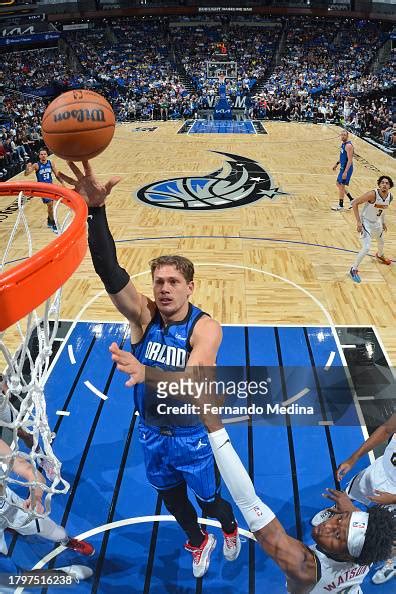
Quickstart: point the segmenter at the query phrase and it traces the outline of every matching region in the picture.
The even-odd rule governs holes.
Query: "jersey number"
[[[396,467],[396,452],[394,452],[391,457],[391,461],[390,459],[392,465]]]

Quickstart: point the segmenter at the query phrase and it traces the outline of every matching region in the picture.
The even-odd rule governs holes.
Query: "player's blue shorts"
[[[185,482],[200,500],[207,502],[213,501],[220,487],[213,454],[206,431],[203,425],[192,427],[165,427],[147,426],[141,421],[139,425],[139,439],[143,447],[147,479],[159,491],[173,488]]]
[[[346,178],[344,181],[342,178],[343,173],[345,168],[340,168],[340,170],[337,178],[337,182],[340,184],[345,185],[349,185],[350,180],[353,173],[353,166],[351,166],[348,171],[347,174]]]
[[[45,204],[47,204],[53,201],[51,199],[43,198],[42,198],[42,202]]]

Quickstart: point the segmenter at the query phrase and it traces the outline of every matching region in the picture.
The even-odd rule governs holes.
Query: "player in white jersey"
[[[342,479],[353,467],[360,458],[380,445],[389,441],[384,453],[369,466],[353,477],[349,482],[346,488],[346,492],[350,498],[366,505],[376,504],[386,506],[392,511],[396,510],[396,414],[394,414],[382,425],[345,461],[340,464],[337,471],[338,480]],[[396,576],[396,556],[388,560],[373,576],[374,583],[383,583]],[[317,525],[332,516],[334,509],[330,508],[317,513],[312,520],[312,525]]]
[[[67,548],[89,557],[95,553],[94,548],[89,543],[69,537],[63,527],[56,524],[50,517],[36,517],[32,515],[32,508],[33,504],[37,513],[43,513],[44,509],[41,502],[43,491],[39,485],[46,483],[44,478],[23,456],[12,456],[13,452],[3,439],[0,439],[0,469],[5,465],[12,465],[12,472],[37,485],[31,492],[29,497],[25,500],[10,489],[0,477],[0,553],[7,554],[7,549],[4,537],[4,530],[10,528],[22,535],[38,535],[53,542],[58,542]]]
[[[350,271],[350,276],[354,282],[360,283],[361,279],[358,270],[359,265],[363,259],[369,252],[372,239],[376,238],[378,246],[378,250],[376,254],[377,260],[384,264],[390,265],[392,261],[384,256],[384,240],[383,235],[387,228],[385,221],[385,211],[389,206],[393,198],[390,190],[394,185],[392,180],[389,176],[383,175],[377,181],[378,188],[374,190],[367,192],[352,202],[352,206],[357,222],[357,231],[361,234],[362,247]],[[364,204],[361,214],[359,212],[359,205]]]

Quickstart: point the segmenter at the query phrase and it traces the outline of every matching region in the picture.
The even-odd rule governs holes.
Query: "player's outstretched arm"
[[[26,165],[24,173],[25,177],[26,176],[30,175],[32,172],[37,171],[38,168],[37,163],[33,164],[31,162],[27,162]]]
[[[137,326],[136,330],[142,334],[142,326],[147,325],[150,321],[153,315],[155,307],[154,303],[136,290],[126,270],[119,265],[116,250],[115,243],[108,225],[105,206],[105,201],[112,190],[122,179],[118,176],[113,176],[104,184],[99,181],[94,172],[90,163],[86,160],[83,164],[83,172],[79,169],[75,163],[69,162],[68,164],[75,177],[75,179],[63,173],[59,174],[60,179],[74,186],[75,191],[84,197],[89,208],[88,225],[88,241],[93,263],[95,270],[101,279],[115,306],[128,320],[132,324]]]
[[[283,527],[272,511],[257,495],[252,482],[238,455],[235,451],[219,417],[209,414],[202,418],[208,430],[210,442],[219,471],[233,499],[239,508],[259,544],[275,561],[294,585],[293,590],[302,594],[309,591],[318,579],[315,555],[303,543],[287,535]]]
[[[396,414],[393,414],[386,422],[376,429],[368,439],[346,460],[340,464],[337,470],[337,477],[339,481],[344,475],[352,469],[352,468],[360,458],[375,448],[388,440],[396,431]]]

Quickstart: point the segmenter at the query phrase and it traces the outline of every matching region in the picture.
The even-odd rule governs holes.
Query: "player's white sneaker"
[[[345,210],[344,206],[336,205],[331,207],[331,210],[336,211],[341,211]]]
[[[194,577],[199,578],[203,576],[207,571],[209,567],[210,560],[210,556],[216,545],[216,538],[211,534],[206,533],[204,540],[199,547],[195,547],[187,542],[185,545],[186,550],[192,553],[193,559],[193,573]]]
[[[236,560],[239,555],[241,548],[241,543],[238,531],[238,527],[237,523],[235,529],[232,533],[228,534],[223,531],[224,540],[223,549],[223,553],[226,560],[231,561]]]
[[[322,510],[312,517],[311,521],[311,525],[313,526],[317,526],[319,525],[325,521],[331,518],[334,514],[335,507],[333,505],[333,507]]]
[[[392,559],[387,562],[379,569],[375,573],[372,577],[373,584],[382,584],[388,581],[394,577],[396,577],[396,560]]]
[[[61,571],[71,577],[77,584],[81,580],[89,579],[93,575],[93,571],[90,567],[82,565],[69,565],[71,566],[66,566],[54,568],[55,571]]]

